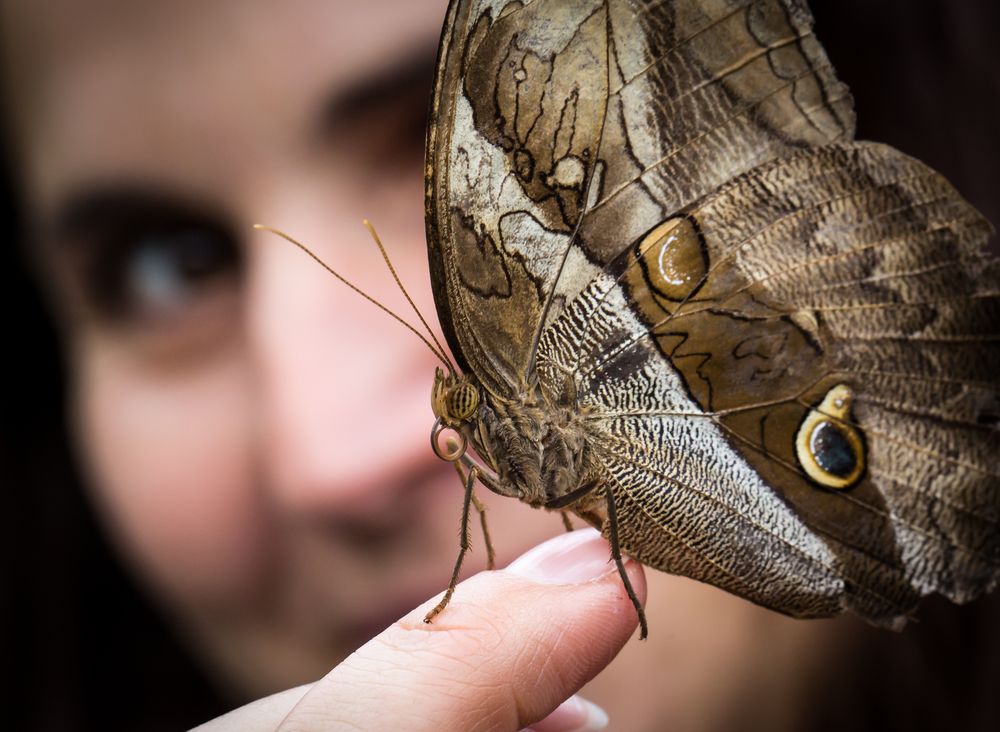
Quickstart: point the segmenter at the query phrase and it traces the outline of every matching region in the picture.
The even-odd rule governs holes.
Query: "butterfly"
[[[432,394],[435,452],[455,464],[466,485],[462,548],[448,592],[429,619],[449,602],[466,549],[474,483],[537,507],[569,511],[604,532],[646,634],[646,621],[622,566],[622,552],[653,568],[694,578],[794,617],[823,617],[851,611],[878,625],[900,628],[923,596],[936,592],[962,603],[994,589],[1000,576],[1000,265],[981,251],[992,227],[938,173],[888,146],[854,140],[854,103],[815,36],[810,11],[800,0],[453,0],[445,18],[427,138],[426,217],[430,266],[438,315],[458,367],[437,371]]]

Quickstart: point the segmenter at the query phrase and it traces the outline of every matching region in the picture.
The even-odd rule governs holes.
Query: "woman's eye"
[[[200,222],[145,226],[128,226],[121,229],[92,232],[77,244],[76,275],[83,307],[100,325],[119,328],[134,328],[150,333],[160,329],[174,330],[204,316],[221,301],[231,302],[240,284],[242,268],[242,252],[234,239],[221,228]]]
[[[433,73],[433,63],[425,65],[420,59],[412,69],[405,69],[389,79],[369,81],[366,87],[345,93],[343,98],[336,99],[323,123],[324,140],[329,144],[329,148],[354,157],[360,169],[368,174],[395,176],[401,169],[406,170],[422,165],[428,105]]]
[[[398,152],[405,158],[404,162],[408,163],[413,156],[422,159],[424,149],[427,112],[427,98],[421,86],[418,91],[409,97],[400,101],[399,115],[396,119],[397,129],[393,138],[396,143]]]
[[[111,279],[109,294],[116,297],[119,313],[143,320],[160,320],[179,316],[221,283],[220,280],[235,274],[238,257],[234,245],[216,232],[204,229],[192,228],[151,233],[139,238],[122,254],[116,279]]]

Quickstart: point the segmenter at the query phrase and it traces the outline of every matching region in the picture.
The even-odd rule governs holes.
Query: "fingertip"
[[[505,570],[482,572],[457,586],[450,603],[428,625],[423,619],[439,598],[431,599],[364,646],[318,684],[297,709],[298,714],[310,714],[312,719],[334,719],[368,729],[377,722],[364,702],[373,687],[399,690],[399,695],[380,694],[378,714],[410,720],[409,729],[432,729],[413,720],[436,720],[436,728],[470,729],[489,719],[512,729],[534,724],[537,732],[577,729],[600,729],[605,715],[582,702],[571,702],[542,727],[539,720],[547,719],[612,660],[635,632],[638,620],[605,540],[595,532],[583,532],[577,537],[559,537],[537,548]],[[635,561],[627,561],[624,567],[640,601],[647,595],[642,568]],[[574,713],[579,724],[570,726]]]

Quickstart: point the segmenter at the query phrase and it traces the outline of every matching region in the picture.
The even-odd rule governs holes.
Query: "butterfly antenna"
[[[442,354],[446,356],[446,351],[436,337],[432,330],[412,299],[399,277],[373,225],[367,219],[363,219],[363,224],[368,230],[380,252],[382,257],[394,280],[400,290],[423,325],[430,337],[438,348],[439,358]],[[456,371],[449,360],[445,358],[449,370],[453,375]]]
[[[277,229],[259,224],[253,224],[254,229],[272,233],[284,239],[302,250],[327,271],[352,290],[377,307],[408,329],[424,342],[434,355],[445,364],[450,371],[454,374],[454,369],[451,363],[446,357],[438,344],[437,348],[422,334],[413,326],[387,307],[373,298],[337,272],[306,246],[289,235]]]

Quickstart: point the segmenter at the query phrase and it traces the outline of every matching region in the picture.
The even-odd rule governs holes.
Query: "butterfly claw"
[[[574,527],[567,511],[561,511],[560,513],[564,527],[566,532],[570,532],[574,531]]]

